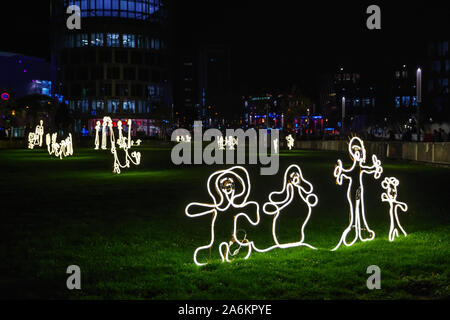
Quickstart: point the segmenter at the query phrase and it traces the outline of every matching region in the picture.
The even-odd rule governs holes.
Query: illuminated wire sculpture
[[[381,200],[384,202],[388,202],[390,206],[390,222],[389,241],[394,241],[395,237],[399,237],[399,229],[406,237],[407,235],[406,231],[402,227],[399,221],[398,214],[398,208],[404,212],[408,210],[407,204],[397,200],[398,193],[397,188],[399,185],[399,180],[394,177],[386,177],[382,183],[382,188],[386,190],[381,196]]]
[[[211,234],[209,243],[196,249],[194,253],[194,261],[199,267],[207,263],[200,263],[197,258],[199,252],[205,250],[210,250],[214,244],[215,240],[215,223],[218,215],[226,215],[226,211],[230,209],[243,209],[252,206],[256,207],[256,217],[253,219],[246,214],[242,213],[237,214],[234,218],[232,241],[228,242],[224,241],[219,244],[219,251],[222,261],[230,262],[230,250],[231,246],[235,241],[240,247],[248,247],[248,252],[244,259],[250,258],[253,243],[244,237],[244,239],[238,240],[237,234],[239,230],[236,226],[237,220],[242,216],[254,226],[258,224],[260,220],[259,209],[259,203],[252,201],[248,201],[251,188],[249,175],[246,169],[240,165],[232,168],[215,172],[208,178],[207,185],[209,195],[213,203],[204,203],[194,202],[189,204],[185,209],[185,213],[188,217],[192,218],[211,215],[211,225],[210,230]]]
[[[269,202],[265,203],[263,207],[263,211],[265,214],[274,216],[272,226],[272,234],[275,245],[265,249],[259,249],[254,246],[252,247],[258,252],[266,252],[278,248],[284,249],[301,246],[306,246],[315,249],[314,247],[304,242],[305,238],[305,228],[311,216],[312,210],[318,203],[318,197],[313,192],[313,185],[304,178],[301,170],[298,165],[292,165],[285,171],[284,178],[283,189],[277,193],[277,191],[273,192],[269,195]],[[286,243],[280,243],[277,234],[277,221],[282,215],[283,210],[291,204],[297,192],[301,199],[307,205],[308,209],[307,216],[300,228],[300,238],[298,242]],[[279,201],[275,200],[274,197],[281,197]]]
[[[35,146],[43,147],[42,146],[43,142],[44,130],[43,124],[43,120],[40,120],[40,124],[36,126],[35,131],[36,132],[30,132],[28,136],[28,143],[29,141],[28,148],[32,150],[33,150]]]
[[[95,141],[95,150],[99,150],[100,144],[99,133],[101,126],[101,125],[100,121],[97,121],[95,128],[96,132]]]
[[[130,168],[131,164],[138,166],[141,162],[141,152],[130,152],[130,149],[134,146],[140,146],[142,142],[141,140],[133,141],[131,138],[132,120],[128,119],[127,123],[128,129],[128,134],[126,138],[123,133],[123,123],[119,120],[117,123],[118,139],[115,138],[113,127],[113,122],[111,117],[104,117],[102,125],[98,120],[96,127],[96,141],[95,139],[96,150],[98,150],[99,143],[99,135],[100,127],[102,127],[102,138],[101,147],[103,150],[107,150],[108,141],[107,137],[108,129],[109,131],[111,150],[110,150],[114,157],[113,172],[117,174],[121,174],[122,170],[126,168]],[[122,149],[125,153],[125,162],[123,163],[119,160],[118,149]]]
[[[287,147],[288,145],[289,150],[292,150],[293,146],[294,148],[295,139],[291,136],[293,135],[289,135],[286,137],[287,143]]]
[[[232,136],[226,137],[219,136],[218,138],[217,136],[218,145],[218,149],[221,150],[226,150],[227,146],[228,148],[228,150],[235,150],[235,147],[238,146],[239,141],[237,140],[239,139]]]
[[[364,197],[364,190],[362,178],[364,174],[373,174],[375,179],[379,179],[383,171],[380,160],[374,154],[372,157],[373,166],[365,166],[366,158],[366,150],[363,142],[359,137],[354,137],[350,140],[348,149],[350,157],[352,158],[353,162],[352,166],[348,169],[344,169],[341,159],[340,161],[339,159],[334,171],[334,176],[336,179],[337,184],[342,185],[344,179],[348,180],[347,199],[349,204],[350,216],[349,226],[345,229],[337,246],[332,251],[336,250],[343,244],[346,246],[352,246],[359,238],[362,242],[373,240],[375,236],[375,232],[370,229],[365,218]],[[355,229],[355,237],[349,244],[346,240],[347,234],[353,229]],[[361,233],[361,219],[365,229],[370,235],[368,238],[364,238]],[[355,182],[351,175],[359,175]]]
[[[274,139],[273,144],[274,142],[274,153],[277,154],[279,153],[279,141],[278,139]]]
[[[54,155],[59,158],[62,159],[69,156],[73,155],[73,148],[72,137],[71,133],[67,138],[63,140],[59,143],[57,141],[57,133],[53,133],[52,135],[48,134],[46,136],[46,142],[48,151],[50,155]]]
[[[185,135],[187,136],[177,136],[176,140],[178,141],[176,142],[183,143],[181,142],[191,143],[192,139],[190,135]]]

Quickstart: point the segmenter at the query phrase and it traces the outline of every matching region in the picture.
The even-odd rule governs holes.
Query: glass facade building
[[[167,0],[53,0],[52,5],[52,16],[54,35],[52,53],[57,81],[55,88],[62,96],[77,119],[76,130],[92,132],[92,119],[97,119],[107,115],[119,119],[140,119],[140,123],[151,123],[145,119],[152,120],[152,113],[159,108],[171,108],[172,100],[169,57],[169,34],[167,8]],[[70,5],[77,5],[81,10],[81,30],[69,30],[66,26],[66,21],[69,16],[66,11]],[[148,136],[156,130],[144,129]]]

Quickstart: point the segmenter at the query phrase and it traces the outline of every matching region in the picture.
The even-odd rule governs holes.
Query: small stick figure
[[[287,143],[287,147],[288,145],[289,150],[293,150],[292,149],[294,146],[295,139],[291,136],[293,135],[290,135],[286,137]]]
[[[399,180],[394,177],[389,177],[384,179],[382,183],[382,188],[386,190],[381,196],[381,200],[384,202],[388,202],[390,206],[390,222],[389,241],[394,241],[395,237],[399,237],[399,229],[406,237],[407,234],[400,224],[398,216],[398,207],[405,213],[408,209],[407,204],[402,202],[397,201],[397,188],[399,184]]]

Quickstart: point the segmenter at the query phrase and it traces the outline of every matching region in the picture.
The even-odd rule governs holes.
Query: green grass
[[[206,180],[211,173],[225,166],[175,166],[171,164],[169,148],[142,148],[143,165],[125,171],[119,176],[112,174],[112,155],[107,151],[75,149],[75,156],[62,160],[50,157],[44,150],[0,150],[1,247],[0,283],[2,298],[39,299],[430,299],[449,298],[449,230],[448,193],[449,169],[397,161],[384,162],[385,176],[396,176],[400,179],[399,200],[409,204],[408,214],[400,213],[400,219],[409,236],[388,242],[389,217],[387,204],[380,202],[380,182],[366,177],[366,212],[369,225],[376,233],[376,240],[330,251],[338,242],[347,222],[348,212],[345,195],[346,189],[336,185],[332,173],[337,157],[347,160],[347,155],[331,152],[295,151],[282,153],[279,175],[273,176],[259,176],[259,166],[248,166],[252,181],[251,199],[263,204],[271,191],[280,190],[284,171],[292,163],[300,164],[306,179],[313,183],[319,202],[306,229],[306,241],[319,250],[306,248],[280,249],[265,254],[253,253],[249,260],[243,260],[244,251],[231,263],[221,263],[217,248],[212,249],[210,264],[198,268],[193,262],[193,253],[197,246],[208,244],[210,216],[189,219],[184,213],[185,206],[192,201],[207,201]],[[305,215],[304,208],[297,200],[286,213],[282,226],[286,240],[295,240],[299,232],[298,224]],[[261,246],[271,243],[270,218],[261,213],[263,220],[258,228],[242,225],[252,239]],[[76,264],[82,268],[82,291],[66,290],[66,267]],[[367,267],[375,264],[381,268],[382,290],[367,290]],[[232,229],[232,220],[221,217],[216,226],[218,240],[229,240]]]

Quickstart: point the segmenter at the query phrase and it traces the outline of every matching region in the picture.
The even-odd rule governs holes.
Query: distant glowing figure
[[[398,208],[404,212],[408,210],[407,204],[402,202],[397,201],[397,188],[399,184],[399,180],[393,177],[389,177],[384,179],[382,183],[382,188],[386,190],[385,193],[382,193],[381,198],[383,202],[388,202],[390,206],[390,222],[389,241],[394,241],[395,237],[399,237],[399,229],[406,237],[407,234],[400,224],[398,216]]]
[[[62,159],[69,156],[73,155],[73,148],[72,137],[71,133],[67,138],[63,140],[59,143],[57,143],[57,133],[53,133],[52,135],[48,134],[46,136],[46,142],[48,151],[50,155],[54,155],[59,158]]]
[[[123,126],[122,121],[117,121],[118,137],[117,141],[116,141],[113,128],[113,120],[109,117],[104,117],[102,125],[102,139],[101,148],[106,151],[107,147],[107,130],[109,129],[110,140],[111,148],[111,152],[114,157],[113,172],[117,174],[121,173],[122,169],[126,168],[130,168],[130,164],[140,165],[141,161],[141,152],[134,152],[130,153],[129,149],[133,146],[140,146],[142,141],[141,140],[135,141],[131,140],[131,135],[132,121],[130,118],[127,122],[128,130],[128,135],[126,138],[123,134]],[[117,150],[118,148],[124,150],[125,154],[125,163],[123,164],[119,159]],[[96,150],[99,143],[97,137],[99,137],[98,133],[100,129],[100,122],[97,122],[96,131],[97,132],[96,139]]]
[[[272,233],[275,245],[265,249],[259,249],[254,247],[255,251],[262,252],[266,252],[276,248],[284,249],[301,246],[307,246],[313,249],[316,249],[314,247],[304,242],[305,236],[304,232],[305,227],[309,220],[312,212],[312,208],[316,206],[318,202],[318,197],[313,192],[313,185],[305,179],[299,166],[295,165],[291,165],[286,171],[284,175],[284,182],[283,189],[278,192],[272,192],[269,196],[269,202],[265,203],[263,207],[264,214],[273,215]],[[297,192],[301,199],[308,207],[308,214],[300,229],[300,240],[297,242],[281,244],[278,239],[277,232],[277,221],[282,215],[283,210],[291,204]],[[279,197],[281,200],[274,200],[274,197]]]
[[[187,136],[177,136],[177,142],[181,143],[182,142],[191,143],[192,139],[190,135],[185,135]]]
[[[28,143],[29,141],[28,148],[30,149],[34,149],[35,145],[36,146],[42,147],[43,141],[44,129],[43,124],[43,120],[40,120],[40,125],[37,125],[35,129],[35,132],[30,132],[28,138]]]
[[[235,150],[235,147],[238,146],[239,141],[237,140],[239,139],[232,136],[226,137],[219,136],[217,140],[218,142],[218,146],[219,150],[226,150],[227,146],[229,151]]]
[[[95,128],[96,132],[95,141],[95,150],[99,150],[100,144],[99,132],[101,127],[101,125],[100,121],[97,121]]]
[[[256,211],[256,215],[253,220],[247,215],[243,213],[237,214],[234,218],[234,224],[231,242],[224,241],[219,244],[219,251],[222,261],[230,262],[230,255],[234,255],[236,251],[230,254],[230,249],[233,243],[237,243],[240,247],[248,247],[248,252],[245,259],[247,259],[251,256],[252,242],[246,239],[245,235],[243,239],[238,240],[237,233],[241,230],[236,228],[236,222],[239,217],[243,216],[253,225],[257,225],[260,219],[259,212],[259,204],[248,200],[251,188],[249,175],[246,169],[238,166],[232,168],[215,172],[209,178],[207,184],[208,192],[213,203],[201,203],[195,202],[188,205],[185,210],[185,214],[190,218],[211,215],[211,236],[208,244],[197,248],[194,253],[194,262],[199,266],[207,264],[205,263],[200,263],[197,258],[199,252],[205,250],[210,250],[214,244],[215,240],[215,223],[218,215],[225,216],[227,215],[226,211],[230,209],[243,209],[252,206]]]
[[[294,146],[295,139],[291,136],[293,135],[290,135],[286,137],[287,143],[287,147],[288,145],[289,150],[293,150],[292,149]]]
[[[373,240],[376,233],[369,228],[365,216],[363,178],[363,174],[373,174],[375,179],[379,179],[383,171],[380,160],[377,159],[376,155],[372,156],[373,165],[369,167],[365,165],[366,159],[366,152],[363,141],[359,137],[354,137],[350,140],[348,150],[353,162],[352,166],[348,169],[344,169],[341,159],[339,160],[334,171],[334,176],[336,179],[337,184],[342,185],[344,178],[348,180],[347,198],[348,200],[350,211],[350,220],[349,225],[344,231],[340,241],[338,244],[332,251],[336,250],[343,244],[347,246],[351,246],[356,242],[358,238],[363,242]],[[354,227],[355,231],[355,238],[349,243],[345,241],[348,234]],[[361,231],[361,219],[366,231],[370,234],[370,238],[363,238]],[[357,179],[354,180],[351,175],[358,175]]]
[[[274,153],[277,154],[279,153],[279,143],[278,139],[276,139],[273,141],[274,145]]]

